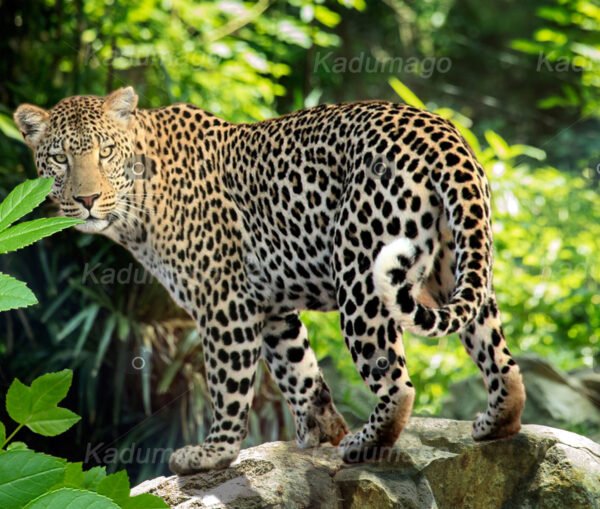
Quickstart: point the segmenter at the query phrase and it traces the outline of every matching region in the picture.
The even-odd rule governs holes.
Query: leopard
[[[476,441],[509,437],[519,432],[526,395],[520,371],[507,345],[493,286],[493,246],[490,184],[473,151],[453,123],[425,109],[382,100],[324,104],[258,122],[232,123],[191,104],[179,103],[152,109],[138,108],[138,94],[129,85],[104,96],[82,95],[67,97],[49,109],[22,103],[13,118],[32,152],[39,176],[54,178],[50,195],[63,215],[81,220],[78,231],[106,236],[126,249],[156,278],[196,324],[202,348],[213,417],[204,442],[176,449],[169,458],[170,470],[180,475],[225,468],[237,457],[246,434],[258,364],[263,359],[293,414],[297,446],[313,449],[329,441],[347,463],[367,461],[393,449],[412,412],[416,392],[409,375],[403,340],[406,332],[431,339],[456,333],[481,373],[487,393],[487,407],[473,421],[472,436]],[[336,407],[299,314],[305,310],[339,312],[340,329],[355,366],[377,403],[364,426],[352,432]]]

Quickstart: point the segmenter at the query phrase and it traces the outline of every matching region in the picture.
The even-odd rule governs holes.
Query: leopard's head
[[[114,221],[119,218],[120,209],[132,190],[134,181],[131,171],[135,148],[135,134],[133,126],[138,98],[132,87],[120,89],[105,97],[87,96],[75,96],[64,99],[49,111],[27,103],[19,106],[14,114],[14,119],[26,142],[33,151],[39,176],[55,178],[51,195],[59,204],[64,215],[84,219],[85,223],[78,226],[80,230],[93,233],[103,231]]]

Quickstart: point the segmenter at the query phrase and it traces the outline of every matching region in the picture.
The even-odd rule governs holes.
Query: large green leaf
[[[26,307],[36,304],[38,302],[35,296],[25,283],[5,274],[0,273],[0,312],[8,310]]]
[[[30,212],[42,202],[50,192],[53,184],[53,179],[47,178],[42,178],[34,180],[28,180],[20,184],[13,189],[3,201],[0,205],[0,233],[16,220],[21,218]]]
[[[63,481],[65,471],[65,461],[61,459],[34,452],[29,450],[13,450],[0,455],[0,507],[8,509],[19,509],[23,507],[30,501],[40,496],[53,486]]]
[[[121,509],[114,503],[109,499],[96,493],[88,491],[69,488],[63,488],[44,495],[26,505],[24,509]]]
[[[9,388],[6,398],[6,408],[11,418],[20,424],[24,425],[36,433],[46,436],[54,436],[62,433],[80,420],[79,416],[67,409],[55,406],[66,396],[72,380],[72,373],[69,369],[58,372],[47,374],[35,379],[30,388],[16,378]]]
[[[77,224],[80,224],[84,221],[75,218],[61,217],[55,217],[51,218],[42,218],[20,223],[7,229],[0,233],[0,254],[15,251],[31,244],[41,239]]]

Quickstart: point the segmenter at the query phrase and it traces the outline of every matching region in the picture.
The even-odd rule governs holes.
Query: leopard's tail
[[[394,318],[403,328],[422,336],[437,337],[461,331],[475,319],[487,299],[491,286],[492,247],[488,184],[481,169],[476,163],[467,165],[472,171],[453,170],[461,173],[459,179],[466,182],[455,187],[454,196],[449,196],[452,186],[441,186],[442,178],[441,169],[430,175],[435,191],[441,199],[448,224],[452,233],[455,252],[454,278],[455,286],[448,300],[439,307],[432,307],[432,299],[423,299],[423,284],[428,275],[422,273],[422,267],[417,260],[423,251],[408,238],[399,238],[384,246],[376,258],[373,277],[376,289]],[[478,193],[462,194],[474,198],[470,200],[456,200],[456,192],[460,193],[463,186],[477,187]]]

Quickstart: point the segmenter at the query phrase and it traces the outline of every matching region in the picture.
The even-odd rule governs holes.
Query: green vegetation
[[[69,410],[57,405],[65,398],[71,385],[73,374],[70,370],[46,374],[36,378],[29,387],[15,379],[10,386],[6,395],[6,408],[8,415],[18,424],[7,438],[5,425],[0,422],[0,506],[7,509],[44,509],[52,507],[100,507],[108,509],[148,509],[169,508],[159,497],[147,494],[131,497],[128,475],[124,470],[107,476],[105,467],[97,467],[84,471],[81,463],[69,463],[63,459],[30,450],[23,442],[16,442],[12,439],[24,427],[39,435],[53,437],[62,434],[79,421],[80,417]]]
[[[537,14],[544,21],[544,25],[535,31],[532,39],[519,39],[514,41],[512,45],[515,49],[538,56],[538,71],[570,73],[570,78],[561,84],[559,91],[549,96],[541,98],[538,104],[541,108],[563,107],[580,109],[585,114],[596,114],[600,105],[600,59],[598,55],[598,46],[600,42],[600,7],[593,1],[575,1],[555,0],[538,7]]]
[[[496,251],[496,285],[509,343],[515,352],[536,352],[564,369],[593,367],[600,341],[600,268],[595,259],[600,248],[598,63],[600,10],[591,2],[582,0],[526,0],[519,9],[507,9],[505,2],[434,0],[428,2],[343,0],[209,1],[184,0],[131,2],[24,0],[3,5],[0,76],[0,198],[35,173],[32,158],[10,118],[18,103],[30,102],[49,107],[71,94],[104,94],[127,83],[136,86],[142,108],[188,100],[231,121],[258,120],[322,102],[378,98],[408,102],[440,113],[458,125],[484,165],[493,187]],[[41,443],[26,425],[20,432],[30,444],[77,461],[88,444],[112,443],[120,449],[156,447],[173,448],[202,439],[211,415],[203,375],[201,341],[188,318],[170,302],[163,289],[145,275],[124,250],[104,239],[67,230],[12,254],[0,255],[0,271],[25,281],[41,304],[0,313],[0,379],[5,386],[15,377],[28,382],[41,373],[71,368],[74,372],[74,388],[68,402],[82,419],[63,442]],[[405,338],[412,379],[417,388],[416,412],[437,414],[448,385],[476,371],[456,338],[428,339]],[[337,314],[304,313],[304,318],[339,407],[356,424],[372,409],[372,398],[360,379],[340,335]],[[293,437],[292,420],[265,369],[261,370],[247,444]],[[125,465],[132,479],[139,480],[166,472],[166,464]],[[107,465],[109,472],[123,466],[115,461]],[[345,70],[333,70],[336,61],[346,64]],[[52,215],[49,207],[39,212],[40,217]],[[126,285],[127,273],[138,282]]]
[[[77,219],[61,217],[37,219],[12,225],[17,220],[29,213],[35,208],[42,203],[50,192],[53,183],[53,179],[38,179],[24,182],[15,188],[0,205],[0,254],[13,252],[30,245],[39,240],[79,223]],[[0,272],[0,311],[30,306],[37,303],[35,296],[24,283]]]

